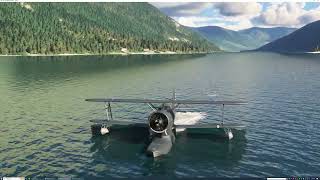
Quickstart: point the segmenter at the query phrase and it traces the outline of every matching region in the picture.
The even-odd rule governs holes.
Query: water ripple
[[[0,139],[0,176],[61,177],[107,178],[114,177],[145,177],[161,175],[166,178],[179,177],[185,178],[198,177],[254,177],[317,176],[320,168],[320,144],[318,140],[320,136],[320,92],[320,62],[317,56],[297,56],[262,53],[249,53],[229,54],[225,53],[205,56],[182,56],[84,57],[55,57],[50,59],[33,57],[13,57],[2,59],[0,63],[1,124]],[[183,133],[179,136],[171,153],[167,156],[156,160],[146,157],[144,153],[144,136],[135,131],[138,138],[132,138],[132,133],[126,132],[108,137],[91,138],[89,120],[105,118],[104,108],[101,104],[87,103],[83,99],[96,97],[159,98],[171,97],[172,88],[176,88],[178,99],[248,100],[249,105],[225,108],[225,120],[229,122],[242,123],[247,126],[246,131],[235,131],[235,139],[229,142],[212,135],[190,135]],[[144,122],[150,109],[137,105],[119,105],[113,104],[114,119],[126,119]],[[206,112],[206,119],[200,119],[201,123],[221,121],[221,107],[195,106],[194,112]]]

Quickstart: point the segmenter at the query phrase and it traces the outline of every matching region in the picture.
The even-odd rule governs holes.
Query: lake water
[[[319,176],[320,172],[320,55],[284,55],[268,53],[222,53],[220,54],[206,55],[100,56],[50,57],[0,57],[0,125],[0,176],[59,177],[75,177],[79,178],[98,177],[137,177],[161,175],[167,177],[252,177]],[[197,135],[180,134],[170,154],[158,159],[147,157],[144,153],[145,144],[144,132],[140,130],[128,129],[124,131],[116,131],[109,136],[92,138],[90,129],[90,119],[105,117],[103,104],[85,102],[84,98],[109,97],[134,98],[150,98],[163,99],[171,96],[173,88],[177,90],[177,99],[247,100],[250,104],[236,107],[225,106],[225,121],[246,124],[246,130],[235,131],[235,138],[229,142],[209,134]],[[137,121],[144,121],[150,111],[147,106],[114,104],[114,119],[133,119]],[[198,106],[194,111],[206,114],[206,118],[201,120],[202,123],[220,121],[221,107],[207,106]]]

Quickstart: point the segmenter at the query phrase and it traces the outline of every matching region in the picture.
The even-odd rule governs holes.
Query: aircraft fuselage
[[[175,113],[174,109],[169,106],[163,106],[150,114],[148,118],[150,136],[151,138],[151,142],[148,147],[147,150],[147,154],[152,155],[150,156],[156,157],[167,154],[169,153],[175,141],[175,129],[174,125]]]

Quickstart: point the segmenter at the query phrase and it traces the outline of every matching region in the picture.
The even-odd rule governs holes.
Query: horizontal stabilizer
[[[138,123],[133,121],[129,121],[115,120],[109,120],[104,119],[100,120],[91,120],[89,121],[94,123],[106,125],[108,127],[112,126],[113,125],[124,125],[142,127],[148,127],[148,124],[146,123]]]
[[[243,101],[221,101],[203,100],[164,100],[146,99],[118,99],[110,98],[102,99],[96,98],[94,99],[85,99],[85,101],[92,102],[108,102],[127,103],[165,103],[184,104],[205,104],[224,105],[238,105],[247,104],[247,102]]]
[[[236,124],[227,124],[215,123],[211,123],[209,124],[201,124],[185,125],[177,125],[174,127],[179,128],[193,129],[200,128],[224,128],[237,129],[241,129],[246,127],[244,125]]]

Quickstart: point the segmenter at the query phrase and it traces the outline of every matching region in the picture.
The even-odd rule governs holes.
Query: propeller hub
[[[160,112],[153,112],[149,117],[149,126],[153,132],[154,131],[156,133],[162,133],[167,129],[169,124],[169,120],[167,116],[164,113]]]

